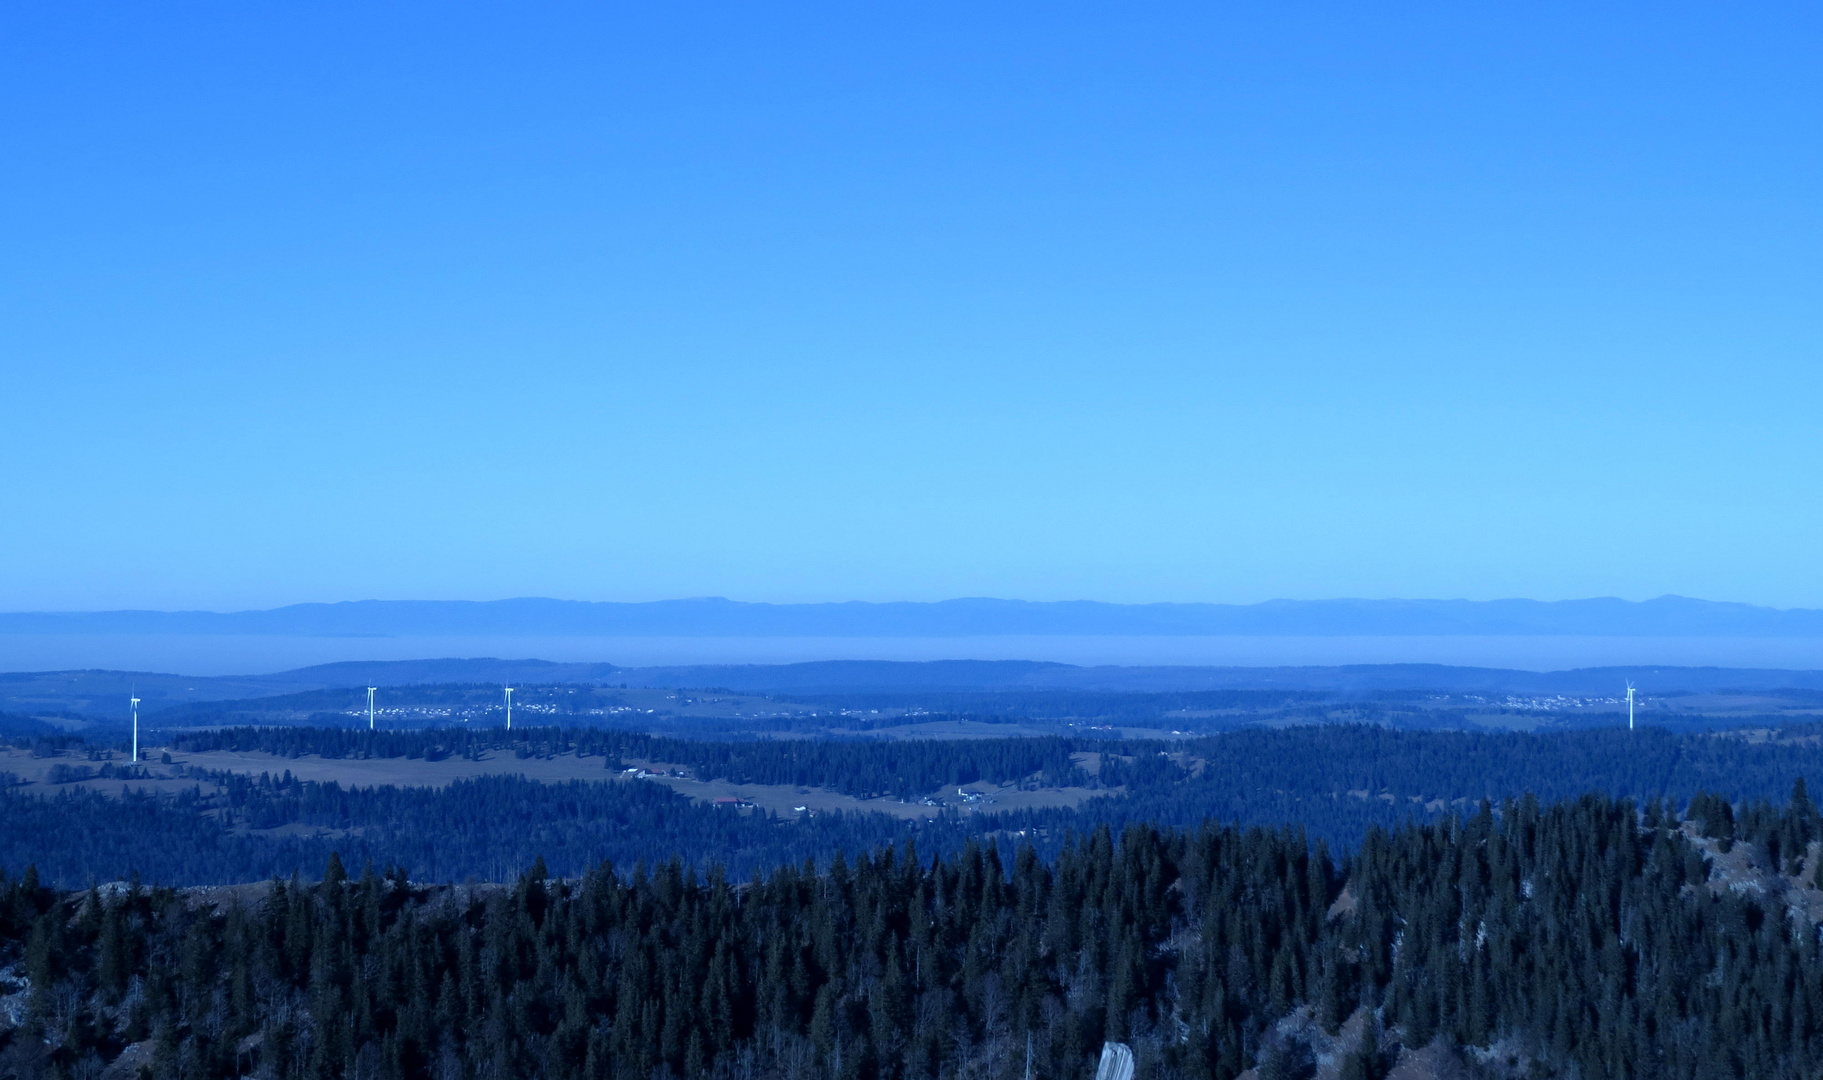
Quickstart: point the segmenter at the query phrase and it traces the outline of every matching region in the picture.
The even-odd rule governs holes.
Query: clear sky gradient
[[[1805,4],[647,4],[21,4],[0,9],[0,609],[247,607],[350,598],[933,599],[954,596],[1236,601],[1343,596],[1692,596],[1823,607],[1823,13]]]

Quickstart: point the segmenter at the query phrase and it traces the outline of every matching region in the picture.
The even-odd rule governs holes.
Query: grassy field
[[[294,757],[255,752],[212,751],[168,754],[164,747],[151,747],[144,779],[79,779],[54,782],[59,770],[99,770],[103,764],[125,766],[125,755],[115,755],[113,761],[92,761],[85,753],[65,752],[43,757],[22,749],[0,749],[0,772],[12,773],[36,795],[86,789],[117,796],[128,788],[173,793],[200,787],[206,795],[218,789],[207,777],[212,773],[291,775],[299,780],[338,783],[346,787],[402,786],[442,788],[460,780],[495,775],[519,776],[546,784],[576,781],[660,784],[700,802],[733,798],[786,817],[796,813],[876,812],[907,819],[932,818],[952,809],[967,813],[979,810],[1066,807],[1109,792],[1078,788],[1028,788],[984,782],[930,791],[921,800],[903,801],[888,797],[863,799],[820,787],[734,783],[726,780],[697,780],[675,762],[628,760],[627,766],[640,771],[630,774],[601,757],[569,754],[521,758],[509,752],[490,752],[477,760],[453,757],[437,761],[405,758],[325,758],[309,755]],[[1078,755],[1093,769],[1097,755]]]

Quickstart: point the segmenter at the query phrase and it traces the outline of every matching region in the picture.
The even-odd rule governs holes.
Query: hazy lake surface
[[[0,635],[0,671],[35,671],[89,668],[209,675],[259,674],[336,661],[477,657],[602,662],[631,666],[720,663],[768,664],[837,659],[927,660],[944,659],[1031,659],[1086,665],[1191,665],[1244,666],[1369,664],[1415,662],[1541,670],[1614,665],[1662,665],[1823,669],[1823,639],[1774,638],[1602,637],[1522,636],[1329,637],[997,636],[928,638],[706,637],[350,637],[151,635]]]

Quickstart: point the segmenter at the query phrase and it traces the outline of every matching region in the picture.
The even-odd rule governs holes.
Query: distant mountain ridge
[[[177,611],[35,612],[0,613],[0,634],[149,634],[395,637],[399,636],[956,637],[989,636],[1470,636],[1823,637],[1823,609],[1785,609],[1666,596],[1639,602],[1610,598],[1571,600],[1277,600],[1247,605],[1188,603],[1120,604],[1091,601],[1041,602],[976,598],[931,602],[775,604],[705,598],[629,603],[524,598],[493,601],[365,601],[301,604],[267,610],[232,612]]]

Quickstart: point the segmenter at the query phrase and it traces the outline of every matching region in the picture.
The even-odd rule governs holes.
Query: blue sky
[[[1813,5],[1587,5],[154,5],[21,3],[0,10],[0,495],[0,608],[243,607],[367,597],[640,599],[717,594],[753,600],[1024,598],[1250,601],[1275,597],[1688,595],[1821,607],[1823,338],[1823,17]]]

